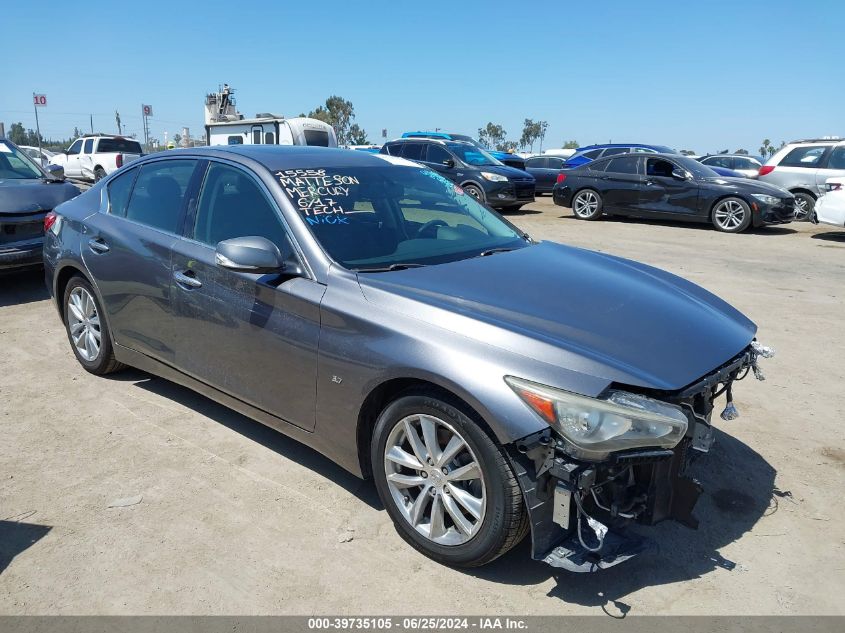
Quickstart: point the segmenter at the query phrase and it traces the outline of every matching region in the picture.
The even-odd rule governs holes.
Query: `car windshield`
[[[719,174],[709,167],[694,159],[679,156],[672,159],[682,165],[687,171],[691,172],[696,179],[717,178],[722,178]]]
[[[462,143],[448,143],[447,145],[451,151],[455,154],[464,162],[469,165],[476,166],[492,165],[499,166],[503,164],[496,159],[485,150],[479,146]]]
[[[6,142],[0,141],[0,180],[7,179],[38,179],[44,176],[29,156],[19,150]]]
[[[480,204],[457,185],[428,169],[387,164],[383,166],[316,169],[287,169],[275,173],[285,193],[326,252],[343,267],[359,271],[382,271],[404,267],[438,264],[474,257],[501,249],[511,250],[529,245],[524,235],[497,214]]]

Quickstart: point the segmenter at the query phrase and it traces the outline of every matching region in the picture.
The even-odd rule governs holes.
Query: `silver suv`
[[[810,139],[790,143],[775,153],[759,171],[759,180],[773,184],[789,190],[795,195],[796,220],[806,220],[812,213],[816,200],[825,190],[825,182],[828,177],[845,176],[845,139]]]

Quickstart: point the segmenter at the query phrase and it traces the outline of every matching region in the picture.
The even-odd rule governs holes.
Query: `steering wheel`
[[[440,226],[449,226],[448,223],[441,219],[434,219],[436,220],[431,220],[423,224],[417,231],[416,236],[418,238],[423,237],[424,233],[435,227]]]

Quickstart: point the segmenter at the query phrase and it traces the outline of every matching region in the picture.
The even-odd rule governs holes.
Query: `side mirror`
[[[246,236],[222,241],[217,244],[215,258],[217,265],[234,271],[264,274],[281,272],[286,266],[278,247],[266,238],[255,236]]]
[[[686,180],[690,179],[690,174],[687,172],[678,168],[672,169],[671,176],[674,178],[680,180]]]
[[[58,182],[65,181],[65,176],[64,169],[62,166],[53,164],[47,164],[44,168],[48,180]]]
[[[455,166],[455,162],[454,160],[450,158],[442,162],[443,165],[448,168],[454,168]]]

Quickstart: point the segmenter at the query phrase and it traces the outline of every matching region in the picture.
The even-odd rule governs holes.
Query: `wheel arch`
[[[813,192],[809,189],[803,186],[791,188],[789,190],[792,194],[800,193],[806,194],[813,198],[813,200],[818,200],[818,195]]]
[[[741,200],[747,205],[748,205],[753,214],[754,208],[753,210],[754,201],[749,199],[744,195],[736,193],[724,193],[715,198],[711,201],[707,216],[710,221],[712,221],[714,212],[719,203],[729,198],[735,198]]]
[[[461,409],[486,432],[494,443],[500,444],[499,438],[477,408],[458,393],[458,390],[421,377],[402,377],[388,379],[374,387],[365,398],[358,414],[356,436],[358,457],[362,476],[368,480],[372,474],[372,467],[370,459],[370,446],[377,419],[386,406],[404,393],[416,390],[426,390],[432,392]]]
[[[72,277],[77,276],[81,276],[93,286],[93,282],[82,268],[73,263],[68,263],[58,269],[54,276],[54,295],[61,319],[63,322],[65,317],[64,294],[65,290]]]

